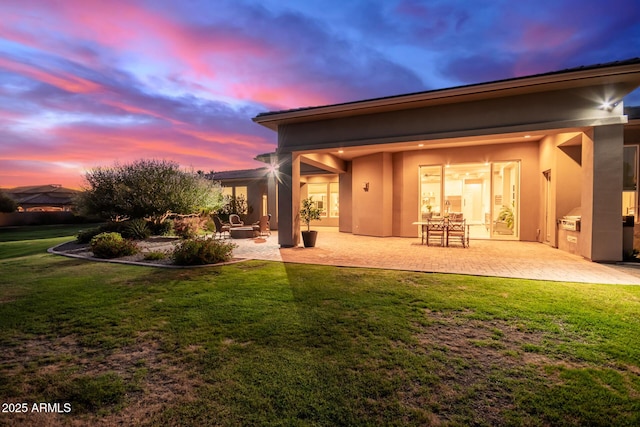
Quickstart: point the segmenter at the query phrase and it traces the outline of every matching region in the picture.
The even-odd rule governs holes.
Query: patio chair
[[[235,214],[231,214],[229,217],[230,226],[233,227],[240,227],[244,226],[244,222],[240,219],[239,215]]]
[[[261,216],[260,220],[253,225],[258,227],[258,231],[260,236],[269,235],[271,235],[270,228],[270,219],[271,215],[269,213],[268,217],[267,215]]]
[[[213,220],[216,228],[215,232],[215,236],[222,238],[224,238],[226,232],[227,238],[230,237],[230,228],[231,228],[230,224],[226,224],[222,222],[218,216],[213,216]]]
[[[434,220],[432,219],[427,221],[426,230],[426,234],[423,234],[423,239],[425,239],[427,245],[438,242],[438,246],[444,246],[445,242],[445,235],[446,227],[444,219],[440,219]]]
[[[448,247],[450,243],[454,242],[458,242],[464,247],[469,247],[469,226],[467,225],[465,220],[459,220],[453,221],[450,219],[448,224],[447,231],[447,240],[446,244]]]

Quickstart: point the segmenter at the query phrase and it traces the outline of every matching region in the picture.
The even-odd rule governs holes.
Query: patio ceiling
[[[308,153],[328,153],[343,161],[350,161],[355,158],[381,152],[388,152],[392,153],[399,152],[469,146],[520,143],[539,141],[545,137],[552,134],[563,133],[568,131],[577,132],[581,132],[581,129],[559,130],[541,132],[539,131],[528,133],[524,132],[498,135],[488,135],[465,137],[436,139],[432,140],[418,140],[407,142],[399,142],[395,143],[354,146],[339,148],[320,149],[307,152],[303,152],[302,162],[307,164],[306,160]],[[314,166],[320,166],[317,162]]]

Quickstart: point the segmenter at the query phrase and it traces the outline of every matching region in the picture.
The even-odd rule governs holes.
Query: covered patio
[[[455,247],[431,247],[420,244],[420,238],[387,237],[383,238],[357,235],[340,232],[335,227],[314,227],[319,231],[318,242],[315,248],[294,247],[290,248],[280,248],[276,231],[271,236],[254,239],[234,240],[239,246],[234,252],[236,256],[255,259],[351,267],[379,268],[426,272],[463,274],[496,277],[607,284],[640,284],[640,267],[616,264],[603,264],[588,261],[580,257],[537,242],[472,240],[469,248]]]

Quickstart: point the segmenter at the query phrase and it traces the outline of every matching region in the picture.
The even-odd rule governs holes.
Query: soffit
[[[564,129],[561,131],[552,131],[481,136],[452,138],[394,143],[358,146],[354,147],[346,147],[341,149],[335,148],[323,150],[313,150],[314,153],[329,153],[345,161],[350,161],[355,158],[377,153],[386,152],[393,153],[400,152],[471,146],[504,144],[519,143],[526,143],[538,141],[551,134],[571,131],[580,132],[580,129]]]

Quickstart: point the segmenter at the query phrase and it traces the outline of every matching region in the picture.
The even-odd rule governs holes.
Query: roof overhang
[[[611,63],[597,66],[583,67],[557,72],[444,89],[346,103],[274,112],[263,113],[253,118],[254,122],[277,131],[279,125],[337,118],[359,115],[473,101],[478,100],[591,86],[616,87],[616,96],[624,96],[640,85],[640,57],[632,60]]]

